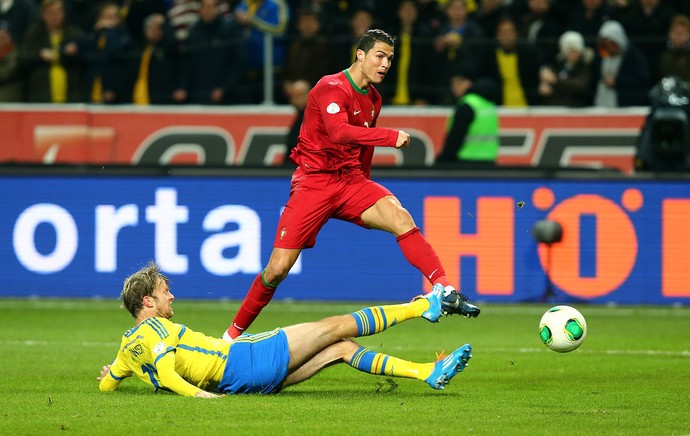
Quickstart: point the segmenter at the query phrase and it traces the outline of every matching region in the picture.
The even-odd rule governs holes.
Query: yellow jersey
[[[134,375],[158,389],[166,389],[181,395],[193,396],[201,390],[214,392],[223,376],[231,344],[221,339],[210,337],[164,318],[152,317],[144,320],[136,326],[126,331],[123,336],[118,354],[108,373],[101,381],[99,387],[101,391],[114,391],[123,379]]]

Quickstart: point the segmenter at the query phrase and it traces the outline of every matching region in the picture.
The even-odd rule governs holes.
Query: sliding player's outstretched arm
[[[112,364],[103,366],[100,371],[100,377],[96,377],[99,382],[100,380],[99,389],[101,391],[112,391],[116,389],[124,378],[130,377],[132,375],[132,371],[124,365],[120,355],[119,355]]]

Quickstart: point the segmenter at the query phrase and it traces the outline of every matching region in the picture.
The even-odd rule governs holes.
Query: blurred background
[[[413,0],[404,1],[164,0],[7,0],[0,2],[0,263],[0,296],[117,296],[124,277],[154,258],[186,297],[240,299],[268,259],[278,217],[287,199],[292,166],[287,157],[296,143],[307,93],[321,77],[350,67],[358,40],[366,29],[381,28],[398,37],[393,64],[379,90],[384,104],[377,126],[406,130],[413,137],[409,149],[377,148],[372,175],[398,195],[439,253],[450,277],[473,299],[488,301],[577,301],[632,304],[687,304],[690,300],[690,263],[684,253],[690,238],[685,218],[690,215],[690,85],[690,2],[675,0]],[[338,285],[318,299],[395,300],[415,294],[427,284],[405,261],[388,236],[335,222],[327,224],[314,249],[305,251],[276,298],[314,299],[325,283]]]

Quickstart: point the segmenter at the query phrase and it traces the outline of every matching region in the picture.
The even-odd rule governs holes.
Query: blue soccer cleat
[[[431,374],[425,381],[428,384],[434,389],[439,390],[443,390],[453,377],[462,371],[468,364],[470,358],[472,357],[470,344],[465,344],[443,359],[436,362],[435,367]]]
[[[438,287],[434,286],[431,292],[427,294],[416,297],[415,300],[420,298],[424,298],[428,300],[430,305],[429,309],[422,313],[422,317],[433,323],[438,322],[438,319],[443,315],[442,305],[443,291],[444,291],[443,287]]]
[[[480,313],[480,309],[476,306],[468,302],[467,297],[461,294],[451,286],[444,287],[437,283],[433,288],[440,287],[443,291],[442,310],[444,315],[458,314],[467,317],[477,317]]]

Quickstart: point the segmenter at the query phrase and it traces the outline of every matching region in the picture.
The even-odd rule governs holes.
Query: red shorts
[[[330,218],[335,218],[350,222],[366,228],[360,217],[363,212],[372,206],[380,199],[386,196],[393,195],[388,189],[364,176],[361,172],[312,173],[306,174],[298,167],[292,178],[290,196],[279,221],[274,242],[274,247],[290,249],[301,248],[312,248],[315,244],[317,234]]]

